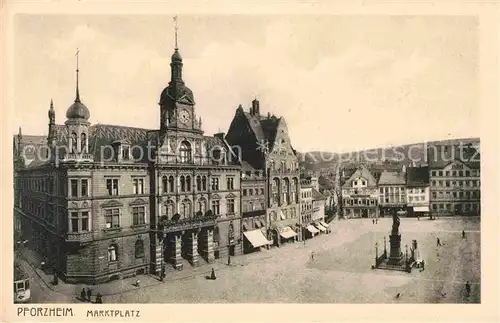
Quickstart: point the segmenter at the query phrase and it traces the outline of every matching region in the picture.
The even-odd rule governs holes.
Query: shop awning
[[[427,206],[415,206],[414,208],[414,212],[429,212],[429,207]]]
[[[243,223],[243,229],[244,231],[248,231],[248,227],[246,223]]]
[[[320,231],[325,232],[326,232],[326,228],[324,228],[321,224],[317,223],[314,224]]]
[[[285,227],[283,231],[280,232],[280,235],[281,237],[286,239],[291,238],[297,236],[297,233],[294,231],[289,227]]]
[[[281,220],[285,220],[286,219],[284,214],[282,210],[279,211],[280,213]]]
[[[255,226],[256,228],[260,228],[261,226],[261,224],[259,220],[256,220],[255,222]]]
[[[319,233],[319,230],[315,228],[315,227],[311,225],[307,225],[306,228],[307,230],[313,234]]]
[[[319,222],[323,227],[328,228],[329,228],[329,225],[323,221],[319,221]]]
[[[252,245],[252,246],[256,248],[259,247],[269,244],[269,241],[266,239],[261,230],[254,230],[250,231],[247,231],[243,233],[244,235]]]

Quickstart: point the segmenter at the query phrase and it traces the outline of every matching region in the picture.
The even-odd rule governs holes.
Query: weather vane
[[[176,14],[173,18],[175,33],[175,49],[178,49],[178,29],[177,18],[178,18]]]

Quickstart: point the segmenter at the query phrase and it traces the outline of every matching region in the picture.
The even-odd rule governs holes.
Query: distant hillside
[[[345,153],[337,153],[316,151],[299,154],[302,168],[309,171],[317,172],[326,169],[334,168],[340,160],[342,165],[357,164],[378,164],[386,162],[408,165],[414,164],[418,165],[425,164],[425,152],[427,147],[443,145],[479,145],[481,138],[465,138],[461,139],[457,139],[417,143],[411,144],[394,146],[382,148],[377,148]]]

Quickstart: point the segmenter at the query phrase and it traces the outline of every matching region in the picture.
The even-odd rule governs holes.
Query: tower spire
[[[79,87],[79,50],[78,47],[75,55],[76,57],[76,97],[74,102],[80,102]]]
[[[176,14],[173,18],[175,34],[175,50],[178,50],[178,29],[177,18],[178,18]]]

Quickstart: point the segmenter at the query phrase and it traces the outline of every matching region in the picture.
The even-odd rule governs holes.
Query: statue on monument
[[[393,219],[392,232],[393,234],[397,234],[399,233],[400,219],[396,212],[394,215],[393,213]]]

